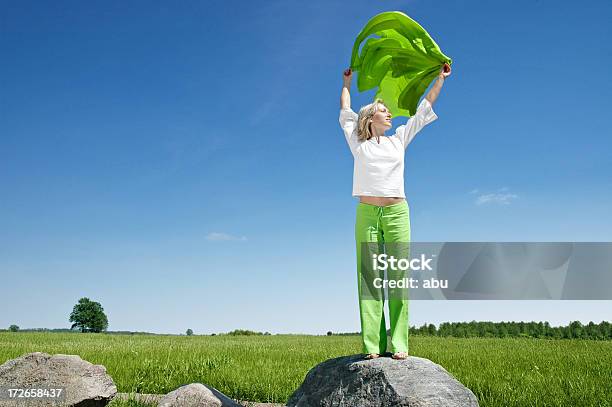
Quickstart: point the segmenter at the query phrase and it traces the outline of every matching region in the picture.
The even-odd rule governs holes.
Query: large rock
[[[443,368],[427,359],[410,356],[404,360],[395,360],[389,357],[382,357],[371,360],[365,360],[362,355],[354,355],[327,360],[310,370],[301,386],[294,392],[287,403],[287,407],[305,407],[309,406],[326,407],[336,406],[357,407],[395,406],[418,407],[467,407],[478,406],[478,402],[474,394],[453,377]]]
[[[193,383],[178,388],[164,396],[159,402],[158,407],[242,407],[240,405],[217,390],[213,388],[200,383]]]
[[[26,399],[9,400],[5,397],[0,397],[0,406],[49,406],[53,405],[87,407],[99,407],[104,406],[117,394],[117,389],[111,377],[107,374],[104,366],[92,364],[75,355],[67,355],[61,354],[51,355],[40,352],[33,352],[8,361],[0,366],[0,388],[63,388],[60,394],[64,396],[59,403],[54,404],[52,399],[46,399],[28,398],[25,404]]]

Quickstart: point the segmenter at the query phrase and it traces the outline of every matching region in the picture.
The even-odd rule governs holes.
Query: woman
[[[344,73],[344,82],[341,95],[341,108],[339,120],[354,159],[353,188],[352,195],[359,197],[356,216],[355,231],[358,270],[359,302],[363,352],[368,359],[376,358],[387,352],[386,325],[384,315],[384,300],[364,298],[361,293],[361,257],[365,242],[398,243],[410,241],[410,230],[409,209],[404,192],[404,153],[407,146],[424,126],[437,119],[432,107],[438,96],[445,80],[451,73],[450,64],[445,64],[433,86],[419,105],[416,112],[405,124],[398,127],[394,135],[385,137],[385,131],[391,128],[391,113],[382,100],[378,99],[372,103],[361,108],[358,115],[351,110],[350,91],[352,72],[348,68]],[[389,309],[392,355],[393,359],[404,359],[408,357],[408,298],[389,298]]]

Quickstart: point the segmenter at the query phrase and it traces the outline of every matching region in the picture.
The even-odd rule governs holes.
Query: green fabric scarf
[[[375,98],[382,98],[394,116],[411,116],[415,114],[419,100],[432,81],[438,76],[445,62],[452,64],[452,60],[441,52],[437,44],[418,23],[402,12],[392,11],[379,14],[372,18],[360,32],[354,43],[351,60],[351,70],[358,72],[357,88],[361,92],[378,87]],[[359,54],[360,44],[373,33],[381,38],[368,38]]]

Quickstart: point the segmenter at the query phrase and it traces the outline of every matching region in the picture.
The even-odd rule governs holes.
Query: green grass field
[[[0,336],[0,364],[26,353],[37,351],[49,353],[76,354],[92,363],[104,365],[116,384],[119,392],[167,393],[184,384],[198,382],[209,384],[234,399],[283,403],[300,384],[309,369],[329,358],[359,353],[360,341],[358,336],[302,336],[284,335],[262,336],[169,336],[62,333],[16,333],[2,332]],[[413,335],[410,343],[412,355],[428,358],[441,365],[475,393],[481,406],[610,406],[612,398],[612,341],[567,340],[421,337]],[[140,406],[137,402],[114,402],[112,406]]]

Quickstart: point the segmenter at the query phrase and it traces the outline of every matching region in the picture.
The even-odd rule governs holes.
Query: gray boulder
[[[213,388],[200,383],[194,383],[182,386],[175,390],[165,395],[158,403],[158,407],[242,407],[240,405],[217,390]]]
[[[0,366],[0,388],[55,389],[61,388],[60,398],[53,399],[49,398],[44,399],[34,398],[9,399],[4,393],[0,397],[0,406],[49,406],[53,405],[87,407],[103,407],[117,394],[117,389],[112,379],[106,372],[106,368],[101,365],[94,365],[82,359],[76,355],[67,355],[61,354],[51,355],[40,352],[33,352],[8,361]]]
[[[294,392],[287,403],[287,407],[306,407],[310,406],[325,407],[337,406],[356,407],[396,406],[413,407],[469,407],[478,406],[478,402],[474,394],[453,377],[443,368],[427,359],[410,356],[404,360],[395,360],[389,357],[382,357],[370,360],[364,359],[363,355],[354,355],[327,360],[310,370],[301,386]]]

